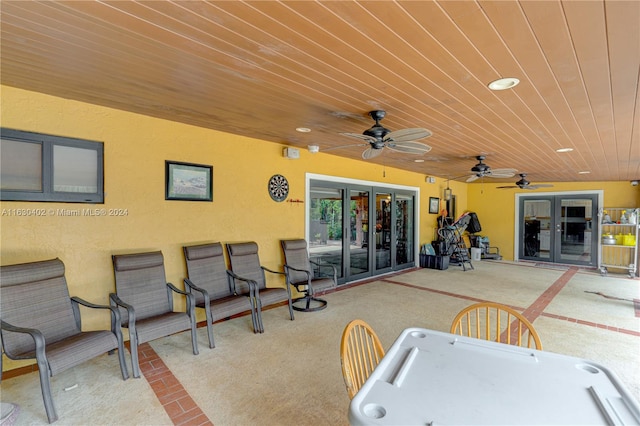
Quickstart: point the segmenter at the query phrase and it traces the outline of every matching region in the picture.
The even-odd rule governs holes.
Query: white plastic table
[[[583,359],[419,328],[410,328],[404,330],[350,404],[349,420],[352,425],[444,425],[516,424],[537,425],[562,424],[580,425],[597,424],[625,425],[640,424],[640,406],[614,373],[602,365]]]

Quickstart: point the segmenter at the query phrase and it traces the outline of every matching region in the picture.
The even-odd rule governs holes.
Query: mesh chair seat
[[[139,344],[151,341],[163,337],[190,329],[191,325],[191,319],[182,312],[168,312],[154,317],[136,320],[136,329]]]

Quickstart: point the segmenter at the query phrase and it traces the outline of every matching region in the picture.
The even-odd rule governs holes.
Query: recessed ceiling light
[[[304,133],[308,133],[312,131],[311,130],[310,128],[303,127],[299,127],[295,129],[297,130],[296,131]]]
[[[512,88],[519,84],[519,79],[515,78],[502,78],[492,82],[487,85],[492,90],[496,91],[500,90],[504,90]]]
[[[422,159],[415,159],[414,162],[418,163],[422,163],[426,160]]]
[[[557,149],[556,152],[560,153],[569,152],[573,151],[573,148],[559,148],[561,149]]]
[[[579,171],[578,174],[590,174],[590,171]]]

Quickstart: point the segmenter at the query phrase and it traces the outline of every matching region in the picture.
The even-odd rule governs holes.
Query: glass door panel
[[[391,193],[376,193],[376,207],[375,242],[376,256],[375,269],[378,270],[386,269],[391,267]]]
[[[337,268],[338,278],[344,278],[343,261],[343,237],[342,233],[343,189],[319,186],[311,186],[310,191],[309,215],[310,219],[309,228],[309,249],[310,259],[317,262],[333,264]]]
[[[368,224],[369,212],[369,192],[360,190],[350,189],[350,205],[349,218],[350,224],[349,228],[350,232],[349,236],[349,275],[351,276],[364,274],[369,272],[370,268],[369,255],[369,228]]]
[[[594,215],[594,200],[587,198],[561,198],[560,202],[559,223],[556,224],[556,252],[561,263],[592,263],[594,250],[592,249],[591,226]]]
[[[522,209],[524,216],[523,226],[521,228],[523,231],[522,238],[523,244],[521,257],[525,259],[536,260],[536,259],[549,261],[551,257],[551,224],[552,220],[551,215],[552,210],[551,199],[537,199],[533,200],[524,200]]]
[[[395,199],[395,206],[396,210],[395,219],[395,228],[396,234],[395,238],[396,244],[396,264],[401,265],[411,263],[415,261],[414,250],[414,230],[413,226],[414,206],[413,196],[401,194],[396,194]]]

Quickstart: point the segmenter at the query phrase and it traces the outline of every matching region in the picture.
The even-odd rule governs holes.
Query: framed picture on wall
[[[165,161],[165,200],[172,200],[195,201],[213,201],[212,184],[212,166],[208,165],[169,161]]]
[[[440,202],[439,198],[433,197],[429,197],[429,213],[432,214],[438,214],[439,212],[439,206]]]

